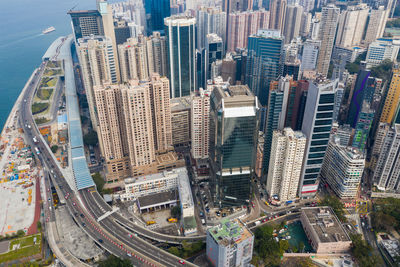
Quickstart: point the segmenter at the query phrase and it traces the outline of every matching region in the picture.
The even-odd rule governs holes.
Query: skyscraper
[[[319,32],[319,40],[321,40],[321,44],[318,57],[317,66],[317,72],[325,76],[327,75],[329,67],[333,46],[336,33],[337,24],[340,11],[340,9],[331,4],[327,6],[322,8],[322,13],[321,24]]]
[[[329,142],[321,169],[321,178],[328,183],[330,187],[336,194],[340,198],[346,199],[351,198],[356,198],[358,189],[363,173],[365,164],[365,157],[363,153],[357,149],[351,147],[341,146],[338,140],[333,139]]]
[[[359,116],[359,112],[360,112],[363,105],[364,101],[371,105],[372,103],[376,85],[376,79],[370,76],[370,70],[360,70],[358,73],[354,89],[354,92],[352,96],[348,114],[347,119],[347,123],[351,125],[354,128],[357,122]]]
[[[206,42],[206,36],[209,34],[214,33],[221,37],[225,48],[226,40],[226,32],[227,28],[226,24],[227,20],[226,12],[221,11],[221,9],[216,7],[201,7],[197,12],[196,22],[197,26],[197,49],[202,50],[200,49],[205,48]]]
[[[171,87],[171,92],[170,94],[172,98],[178,97],[187,96],[196,89],[196,71],[195,48],[195,29],[196,19],[191,17],[178,15],[166,18],[164,22],[167,40],[168,78],[170,79]]]
[[[286,12],[283,30],[282,31],[285,38],[285,42],[286,44],[290,43],[293,39],[298,37],[300,32],[301,20],[303,12],[303,10],[302,6],[296,5],[289,5],[286,10]]]
[[[304,198],[307,198],[315,196],[318,186],[318,177],[325,153],[329,141],[333,118],[333,112],[335,100],[335,92],[338,85],[338,80],[331,81],[318,80],[310,84],[308,91],[307,99],[302,127],[302,132],[307,136],[307,143],[299,191],[299,195]]]
[[[87,37],[78,39],[77,51],[82,73],[82,76],[90,113],[92,124],[95,130],[97,130],[98,122],[95,106],[95,101],[94,97],[93,86],[100,85],[104,82],[113,83],[117,83],[119,75],[115,67],[115,63],[117,60],[113,51],[111,40],[106,37],[96,36]]]
[[[373,179],[374,183],[378,188],[378,190],[400,192],[400,182],[399,184],[400,176],[400,156],[399,158],[400,150],[400,124],[395,124],[386,134],[382,148],[381,147],[379,158],[375,169],[374,170],[374,175]]]
[[[234,51],[239,48],[246,48],[248,44],[248,37],[253,34],[257,33],[259,29],[267,29],[269,24],[268,25],[269,12],[264,10],[259,10],[257,11],[250,11],[230,13],[228,18],[227,43],[227,51]]]
[[[96,108],[99,122],[98,131],[99,141],[101,154],[104,159],[107,172],[106,179],[111,182],[116,181],[121,178],[129,176],[130,170],[129,160],[124,117],[122,113],[122,103],[120,91],[120,85],[114,84],[100,84],[93,87]]]
[[[363,152],[365,150],[370,131],[375,114],[375,110],[371,109],[370,105],[368,102],[364,101],[363,105],[358,117],[357,122],[355,126],[355,133],[352,144],[352,147],[355,147],[359,149]]]
[[[171,16],[170,4],[170,0],[144,0],[146,13],[148,18],[148,26],[147,24],[148,33],[151,34],[153,30],[154,31],[159,31],[163,32],[164,30],[164,19],[170,16]]]
[[[211,65],[218,60],[222,60],[224,52],[223,51],[223,45],[222,38],[215,34],[208,34],[206,40],[206,47],[205,45],[206,51],[206,77],[207,79],[211,79]]]
[[[298,131],[294,132],[291,128],[286,128],[282,131],[278,130],[273,131],[273,136],[271,150],[271,155],[268,174],[266,190],[267,190],[269,197],[277,197],[280,201],[284,202],[288,200],[294,200],[297,194],[304,154],[306,142],[306,138],[304,134]]]
[[[361,45],[362,37],[367,20],[369,9],[366,4],[360,4],[356,6],[348,6],[346,10],[340,14],[339,18],[338,29],[336,40],[336,45],[341,47],[350,48],[357,45]]]
[[[382,37],[386,25],[385,12],[384,6],[381,6],[377,9],[371,9],[370,12],[369,16],[369,20],[364,39],[367,44],[371,43],[377,39]]]
[[[284,38],[282,38],[279,30],[260,30],[257,34],[249,37],[248,53],[247,57],[246,74],[246,82],[249,86],[252,92],[259,98],[262,105],[266,105],[268,101],[268,91],[270,82],[282,75],[284,58],[283,47]]]
[[[274,29],[282,31],[284,26],[286,11],[287,5],[287,1],[285,0],[270,0],[269,3],[270,19],[269,23],[269,27],[270,29]]]
[[[201,88],[191,95],[191,135],[192,139],[191,146],[191,154],[194,159],[208,159],[209,151],[209,125],[210,103],[210,98],[211,92],[207,90]]]
[[[291,84],[294,82],[288,77],[282,77],[277,81],[272,81],[270,87],[267,108],[266,113],[265,126],[264,149],[263,166],[264,174],[268,173],[270,160],[272,139],[274,130],[282,130],[285,126],[285,122],[288,106],[288,101],[291,89]]]
[[[71,17],[73,33],[76,41],[81,38],[86,37],[93,35],[97,36],[104,35],[104,33],[101,16],[98,10],[71,10],[67,12]]]
[[[380,120],[380,122],[389,123],[390,125],[393,121],[395,117],[396,111],[399,104],[400,94],[400,86],[399,88],[400,80],[400,68],[398,67],[397,67],[393,69],[393,73],[392,78],[389,89],[388,89],[385,101],[381,115]]]
[[[131,38],[123,44],[118,46],[121,74],[121,79],[125,82],[131,79],[148,80],[154,71],[162,76],[166,75],[167,68],[166,67],[166,50],[165,37],[161,37],[159,32],[153,32],[153,36],[147,37],[141,35],[137,38]]]
[[[231,86],[225,89],[218,87],[214,88],[211,97],[210,110],[210,160],[212,172],[212,194],[215,198],[216,206],[237,206],[248,202],[250,198],[251,188],[251,179],[254,171],[257,149],[258,127],[258,102],[257,97],[252,94],[247,86],[242,85],[238,86]]]

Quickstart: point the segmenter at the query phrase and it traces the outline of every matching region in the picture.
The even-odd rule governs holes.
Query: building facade
[[[398,105],[399,105],[400,93],[400,86],[399,88],[400,80],[400,67],[399,69],[398,67],[393,69],[392,79],[390,85],[389,89],[388,89],[384,105],[382,111],[380,119],[380,122],[385,123],[389,123],[390,125],[393,121],[395,117]]]
[[[322,8],[322,12],[320,30],[319,29],[318,39],[321,40],[321,45],[319,51],[318,59],[317,64],[317,72],[321,74],[326,77],[329,67],[333,47],[336,34],[336,31],[340,9],[330,3],[328,6]]]
[[[191,135],[192,139],[191,144],[191,154],[194,159],[208,159],[209,151],[209,126],[210,102],[210,98],[211,92],[208,90],[204,90],[201,88],[196,92],[192,95],[191,102]]]
[[[249,265],[252,257],[254,242],[254,236],[248,228],[238,219],[231,221],[224,219],[221,224],[209,229],[207,232],[206,243],[207,243],[206,252],[208,260],[211,262],[212,266],[227,266],[244,267]]]
[[[320,175],[323,180],[324,181],[329,184],[330,188],[334,191],[339,198],[344,199],[351,199],[356,197],[365,166],[365,155],[359,150],[352,147],[341,146],[338,139],[337,141],[333,137],[329,143],[321,169]]]
[[[276,130],[273,135],[271,150],[271,154],[266,189],[269,195],[269,196],[284,202],[289,200],[293,200],[296,198],[299,184],[306,142],[306,136],[299,131],[295,132],[290,128],[286,128],[282,131]]]
[[[310,83],[308,91],[307,99],[302,127],[302,132],[307,136],[307,142],[305,155],[299,191],[299,195],[303,198],[306,198],[315,196],[319,183],[318,178],[329,140],[333,119],[333,113],[335,97],[335,92],[338,85],[338,80],[330,81],[321,80]]]
[[[281,37],[280,31],[276,30],[261,30],[255,35],[249,36],[249,42],[246,69],[246,82],[252,91],[259,99],[262,105],[266,105],[268,102],[269,83],[282,75],[283,71],[284,56],[283,49],[284,38]]]
[[[195,49],[196,29],[195,31],[196,23],[196,19],[192,17],[177,15],[169,17],[164,20],[165,29],[165,33],[167,40],[167,63],[168,69],[167,73],[171,86],[171,98],[187,96],[196,89],[196,57]]]
[[[375,185],[377,186],[379,190],[396,192],[400,191],[399,183],[400,177],[400,159],[399,155],[400,151],[400,124],[395,124],[392,128],[387,131],[380,153],[376,166],[374,170],[374,176],[373,180]]]
[[[258,102],[257,97],[252,94],[247,86],[231,86],[225,89],[219,87],[215,87],[211,95],[210,111],[210,159],[213,177],[212,178],[212,192],[215,197],[214,202],[219,206],[237,206],[247,202],[250,198],[251,189],[250,186],[250,181],[254,172],[257,149],[258,127]]]

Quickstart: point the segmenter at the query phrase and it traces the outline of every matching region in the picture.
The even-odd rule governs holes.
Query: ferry
[[[49,27],[42,31],[43,34],[47,34],[51,32],[55,31],[55,27],[51,26],[52,27]]]

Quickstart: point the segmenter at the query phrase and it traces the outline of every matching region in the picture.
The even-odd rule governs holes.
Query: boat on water
[[[42,31],[43,34],[47,34],[51,32],[55,31],[55,27],[51,26],[52,27],[49,27]]]

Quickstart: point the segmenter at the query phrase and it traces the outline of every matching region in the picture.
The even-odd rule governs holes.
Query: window
[[[321,95],[320,97],[319,104],[325,104],[334,103],[334,94],[327,94],[325,95]]]
[[[322,106],[318,106],[318,111],[333,111],[334,107],[334,105],[326,105]]]
[[[326,112],[324,113],[317,113],[316,119],[317,117],[317,119],[322,118],[332,118],[333,114],[333,112]]]

